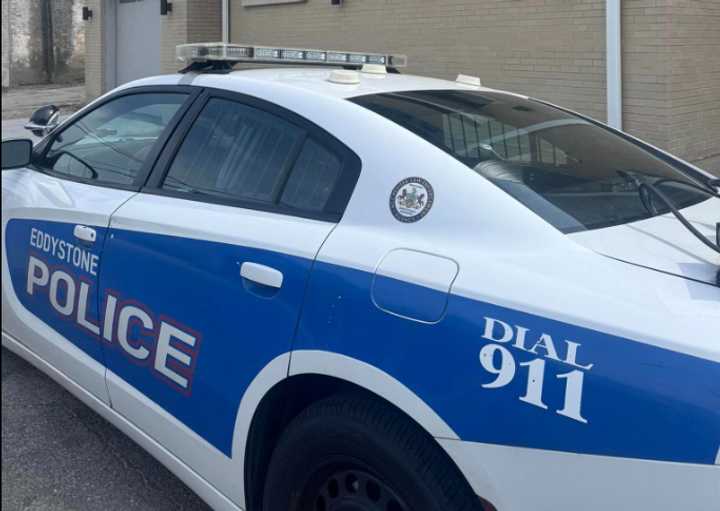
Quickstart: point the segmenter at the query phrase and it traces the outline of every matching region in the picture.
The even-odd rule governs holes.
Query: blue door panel
[[[274,252],[222,243],[115,229],[111,229],[104,254],[105,270],[101,278],[101,294],[105,304],[107,294],[117,297],[119,304],[133,304],[144,310],[152,320],[152,329],[145,328],[140,320],[129,325],[131,346],[144,346],[150,354],[145,360],[138,360],[120,345],[116,336],[108,346],[106,357],[108,368],[146,395],[214,446],[229,456],[231,452],[233,430],[240,401],[250,382],[272,359],[290,350],[311,261]],[[185,365],[174,356],[166,359],[171,370],[187,379],[187,387],[180,386],[155,368],[159,327],[164,323],[170,323],[184,332],[190,332],[196,341],[193,347],[175,341],[174,346],[187,354],[192,362]],[[240,265],[247,261],[263,264],[281,271],[285,277],[278,293],[258,293],[240,278]]]
[[[97,291],[97,285],[101,259],[100,255],[106,233],[106,227],[94,227],[97,234],[96,241],[91,244],[81,242],[73,236],[74,224],[31,219],[11,219],[6,226],[6,257],[14,291],[22,305],[49,326],[97,361],[103,363],[102,342],[93,330],[93,325],[99,329]],[[68,276],[59,281],[53,289],[54,306],[50,298],[51,278],[57,272]],[[82,308],[79,304],[81,286],[85,288],[85,298]],[[80,320],[77,316],[80,308],[82,312]],[[47,271],[48,281],[43,281]]]
[[[318,262],[314,267],[294,349],[321,350],[340,353],[378,367],[404,384],[426,402],[463,440],[582,453],[648,459],[713,464],[720,441],[720,367],[718,363],[662,349],[642,343],[515,310],[451,295],[443,321],[433,325],[404,319],[378,309],[369,299],[373,274]],[[420,288],[415,293],[408,291],[409,284],[388,279],[384,283],[387,293],[392,284],[405,299],[409,317],[428,309],[442,293]],[[482,387],[496,381],[496,375],[483,367],[480,354],[485,345],[491,357],[484,362],[492,369],[501,367],[502,356],[510,356],[515,370],[513,380],[496,388]],[[520,400],[527,393],[530,367],[533,360],[544,369],[540,406]],[[576,383],[582,373],[582,399],[577,416],[565,410],[568,377],[560,377],[574,372]],[[505,340],[505,327],[491,320],[500,320],[517,332],[518,325],[525,329],[523,350],[514,346],[518,339]],[[543,334],[550,335],[535,348],[535,353],[530,352]],[[569,350],[566,339],[578,345]]]

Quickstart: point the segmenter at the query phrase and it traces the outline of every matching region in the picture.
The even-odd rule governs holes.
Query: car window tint
[[[71,124],[56,137],[45,157],[44,166],[58,173],[73,177],[91,180],[103,184],[133,185],[156,142],[186,99],[187,95],[180,93],[144,93],[123,96],[102,105]]]
[[[315,212],[323,211],[334,189],[342,169],[342,162],[337,156],[309,138],[305,144],[294,166],[282,195],[281,203],[289,207]]]
[[[442,116],[444,139],[444,147],[446,151],[469,158],[481,158],[489,151],[508,161],[531,163],[536,162],[547,165],[560,166],[567,164],[568,160],[567,154],[557,146],[540,137],[533,137],[527,131],[512,125],[501,122],[489,116],[466,113],[449,113]]]
[[[171,166],[163,184],[164,189],[205,194],[223,198],[264,203],[276,203],[306,134],[304,130],[274,115],[243,104],[223,99],[214,98],[209,101],[188,133]]]
[[[564,233],[621,225],[667,213],[670,209],[664,204],[650,203],[644,195],[642,182],[654,184],[680,209],[708,200],[708,195],[696,181],[672,163],[656,156],[653,152],[585,119],[537,101],[499,92],[446,90],[442,91],[411,91],[360,96],[351,100],[407,129],[447,153],[493,183]]]

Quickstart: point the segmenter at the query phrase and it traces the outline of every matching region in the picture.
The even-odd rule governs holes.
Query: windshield
[[[492,182],[557,228],[566,233],[618,225],[667,213],[670,208],[652,202],[633,176],[637,176],[661,189],[679,210],[709,198],[702,184],[688,177],[670,164],[637,145],[592,122],[539,102],[501,93],[473,91],[414,91],[363,96],[350,100],[397,123],[445,151]]]

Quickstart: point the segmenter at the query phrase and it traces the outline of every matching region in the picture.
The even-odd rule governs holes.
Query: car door
[[[3,331],[23,344],[98,398],[107,401],[102,348],[102,321],[98,309],[98,280],[102,266],[102,251],[111,214],[140,188],[169,132],[192,95],[187,89],[142,88],[123,92],[106,98],[59,129],[37,147],[33,167],[3,172],[2,180],[3,266],[2,301]]]
[[[218,465],[207,464],[209,451],[230,457],[239,402],[252,379],[272,360],[289,352],[314,257],[344,210],[359,173],[359,159],[335,139],[303,119],[270,104],[235,94],[215,91],[207,95],[179,130],[172,146],[165,151],[146,188],[112,214],[100,283],[106,317],[115,318],[113,343],[105,345],[108,370],[108,385],[114,408],[203,475],[217,480]]]

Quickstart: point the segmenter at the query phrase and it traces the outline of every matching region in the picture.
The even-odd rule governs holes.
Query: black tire
[[[481,511],[480,503],[458,470],[437,444],[416,425],[396,410],[378,400],[352,394],[331,397],[310,406],[292,421],[282,436],[272,456],[265,484],[263,503],[264,511]]]

